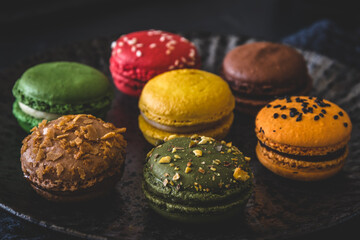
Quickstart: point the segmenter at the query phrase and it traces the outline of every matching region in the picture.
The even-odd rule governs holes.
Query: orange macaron
[[[257,115],[255,123],[255,131],[258,139],[258,143],[256,147],[256,153],[259,160],[263,165],[271,171],[280,176],[296,180],[309,181],[321,180],[332,176],[341,170],[348,154],[348,144],[352,129],[352,124],[348,115],[342,108],[331,102],[318,97],[298,96],[279,98],[271,102],[259,111]]]

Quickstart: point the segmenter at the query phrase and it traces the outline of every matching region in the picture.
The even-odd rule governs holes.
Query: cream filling
[[[49,113],[41,111],[36,110],[20,102],[18,102],[20,109],[25,113],[35,118],[42,119],[53,120],[58,118],[63,115],[60,114],[50,113]]]
[[[167,132],[180,133],[189,133],[197,131],[200,131],[212,128],[223,123],[231,117],[231,114],[230,114],[219,120],[218,121],[200,124],[193,125],[189,126],[178,126],[180,127],[164,125],[149,119],[145,116],[141,110],[140,113],[146,122],[152,126],[156,128]]]

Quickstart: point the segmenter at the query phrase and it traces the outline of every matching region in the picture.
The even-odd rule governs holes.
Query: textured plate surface
[[[22,218],[48,228],[77,236],[95,239],[119,238],[126,239],[224,239],[276,239],[300,235],[336,225],[360,213],[360,73],[337,62],[312,52],[303,52],[308,64],[309,70],[314,80],[314,89],[311,95],[323,97],[338,104],[348,112],[354,125],[349,157],[343,170],[333,178],[321,182],[311,183],[304,183],[287,180],[276,176],[260,165],[254,154],[255,141],[254,128],[254,119],[237,114],[230,134],[226,140],[231,141],[247,155],[252,157],[251,165],[255,176],[255,190],[243,214],[238,216],[237,220],[231,223],[220,223],[212,227],[183,225],[163,219],[149,209],[141,191],[142,168],[146,154],[152,148],[142,136],[137,126],[137,100],[118,92],[106,119],[119,127],[127,127],[126,137],[128,144],[125,174],[111,194],[105,198],[83,204],[57,204],[48,202],[37,196],[22,177],[19,161],[21,142],[26,135],[17,124],[11,113],[11,107],[14,100],[11,94],[11,89],[15,81],[28,67],[43,62],[61,60],[77,61],[93,66],[110,76],[108,68],[108,59],[110,55],[110,43],[117,38],[113,37],[74,44],[49,51],[22,62],[12,68],[0,73],[1,82],[0,109],[2,113],[0,117],[0,207]],[[218,74],[224,54],[235,46],[253,40],[239,36],[225,36],[197,33],[184,35],[194,42],[200,51],[204,69]]]

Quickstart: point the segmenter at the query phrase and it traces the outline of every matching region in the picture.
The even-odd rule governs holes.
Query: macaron
[[[194,69],[179,69],[166,72],[155,77],[146,84],[139,99],[139,104],[140,114],[138,119],[139,123],[139,127],[147,141],[155,146],[157,141],[161,141],[165,138],[171,135],[182,136],[192,136],[194,133],[219,139],[223,139],[228,132],[232,124],[234,116],[233,111],[235,104],[235,100],[227,83],[220,77],[216,75],[205,71]]]
[[[259,160],[265,167],[276,174],[286,178],[304,181],[312,181],[325,179],[334,175],[340,171],[344,165],[348,152],[348,144],[352,129],[352,124],[348,115],[342,108],[331,102],[318,97],[298,96],[282,98],[270,102],[266,107],[262,108],[256,117],[255,126],[255,131],[258,139],[258,143],[256,147],[256,153]]]
[[[222,74],[225,80],[227,80],[235,96],[237,110],[246,114],[255,115],[264,106],[269,102],[280,96],[303,95],[307,95],[312,88],[312,80],[308,72],[306,62],[303,56],[296,50],[289,46],[277,43],[265,42],[253,42],[236,47],[226,54],[222,66]]]
[[[75,202],[87,200],[104,195],[109,192],[121,177],[123,172],[124,166],[126,142],[122,134],[127,130],[124,128],[116,128],[113,124],[105,122],[91,115],[79,114],[81,115],[66,115],[52,121],[48,122],[44,120],[36,127],[32,128],[32,133],[25,138],[21,150],[21,166],[24,176],[28,181],[33,189],[40,195],[48,200],[60,202]]]
[[[63,115],[85,113],[92,114],[99,117],[104,117],[111,104],[113,96],[113,89],[107,77],[102,73],[94,68],[80,63],[63,61],[59,62],[52,62],[39,64],[32,67],[25,71],[21,77],[16,82],[12,91],[16,99],[13,105],[13,113],[22,128],[27,132],[35,126],[37,126],[43,119],[52,120],[57,118]]]
[[[157,75],[170,70],[184,68],[200,68],[201,64],[199,55],[195,45],[185,38],[176,34],[158,30],[148,30],[130,33],[122,36],[112,43],[112,53],[110,59],[110,70],[115,84],[118,89],[124,93],[133,96],[139,97],[146,82]]]
[[[200,137],[196,136],[175,138],[169,140],[153,149],[148,153],[145,165],[143,169],[143,175],[144,175],[142,188],[151,208],[161,215],[169,219],[189,223],[195,223],[216,222],[240,215],[252,193],[253,185],[252,181],[253,175],[249,166],[250,157],[245,157],[237,148],[230,143],[220,142],[208,137]]]

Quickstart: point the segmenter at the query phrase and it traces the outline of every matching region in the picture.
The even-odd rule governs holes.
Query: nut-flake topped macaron
[[[340,171],[343,166],[348,153],[348,149],[347,145],[350,138],[352,127],[351,120],[345,111],[335,104],[331,102],[318,97],[294,96],[275,100],[266,105],[258,114],[256,118],[256,134],[259,141],[256,150],[257,155],[261,163],[276,174],[289,178],[307,181],[324,179],[331,176]]]
[[[90,115],[67,115],[49,122],[45,120],[32,129],[32,133],[23,140],[23,145],[21,149],[21,165],[24,176],[30,183],[33,189],[39,194],[49,200],[67,202],[80,201],[100,196],[108,192],[122,176],[124,166],[126,142],[123,137],[126,128],[117,128],[112,124],[103,121]]]

